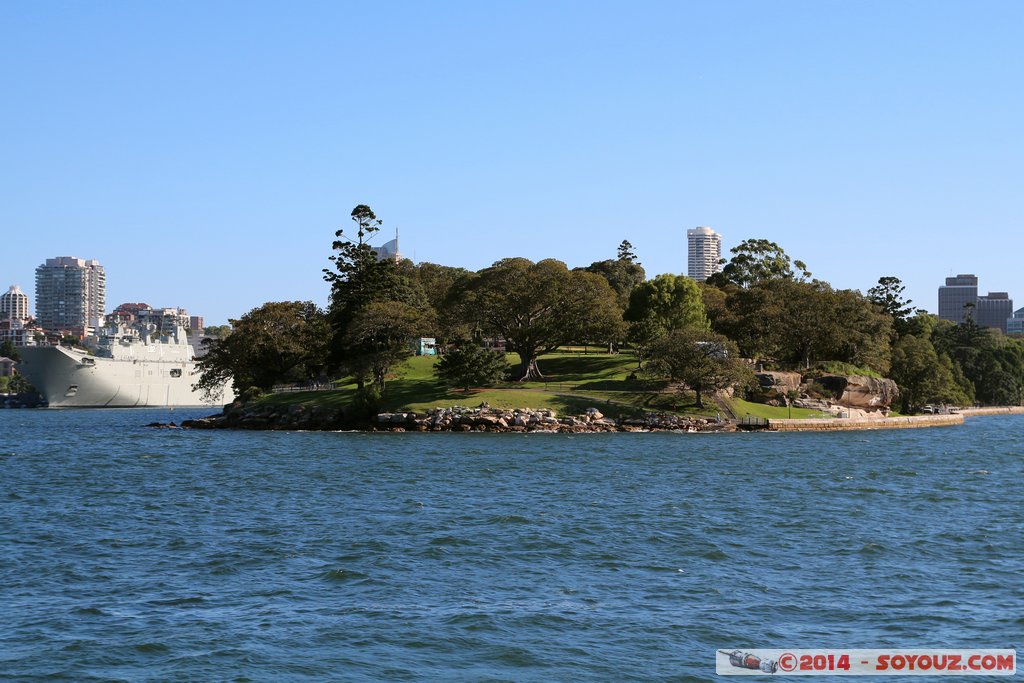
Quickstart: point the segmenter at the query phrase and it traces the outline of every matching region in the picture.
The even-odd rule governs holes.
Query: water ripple
[[[1024,514],[1014,485],[1024,474],[1018,439],[1024,418],[1009,416],[970,420],[963,428],[841,434],[748,435],[564,435],[273,433],[146,430],[138,425],[169,419],[158,411],[0,411],[0,458],[5,466],[0,501],[0,671],[11,680],[456,681],[585,680],[710,680],[718,647],[905,647],[922,644],[956,647],[1014,647],[1021,631]]]

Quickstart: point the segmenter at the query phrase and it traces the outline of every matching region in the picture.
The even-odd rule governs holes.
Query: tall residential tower
[[[702,282],[715,273],[720,272],[721,246],[721,235],[708,227],[699,227],[687,230],[688,246],[688,276],[693,279]]]
[[[81,259],[74,257],[57,257],[46,261],[36,269],[36,317],[39,325],[49,331],[68,331],[84,336],[100,325],[105,312],[106,279],[104,270],[98,261]]]
[[[0,319],[7,320],[27,320],[29,317],[29,303],[28,296],[16,285],[11,285],[9,291],[0,296]]]

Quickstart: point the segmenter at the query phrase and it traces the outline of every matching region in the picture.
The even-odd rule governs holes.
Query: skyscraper
[[[46,261],[36,269],[36,315],[38,324],[48,331],[69,331],[84,336],[93,328],[100,326],[105,309],[106,278],[104,269],[97,260],[86,260],[73,257],[57,257]]]
[[[977,301],[974,319],[978,326],[999,329],[1005,333],[1008,331],[1007,324],[1008,320],[1013,314],[1013,302],[1007,292],[989,292],[988,296],[980,296]]]
[[[959,324],[965,321],[966,317],[965,305],[977,306],[978,300],[978,277],[972,274],[959,274],[955,277],[947,277],[944,286],[940,286],[938,290],[938,317],[943,320],[951,321]]]
[[[708,227],[699,227],[687,230],[688,246],[688,276],[693,279],[702,282],[712,275],[720,271],[721,245],[721,235],[717,233]]]
[[[29,302],[28,298],[17,285],[11,285],[9,291],[0,296],[0,319],[7,320],[26,320],[29,316]]]

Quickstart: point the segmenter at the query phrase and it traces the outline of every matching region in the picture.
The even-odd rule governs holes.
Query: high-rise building
[[[379,247],[372,247],[371,250],[378,261],[390,260],[397,263],[403,259],[403,257],[399,250],[399,240],[397,230],[396,231],[396,238],[385,243]]]
[[[721,246],[721,235],[708,227],[699,227],[687,230],[688,246],[688,276],[693,279],[702,282],[715,273],[720,272]]]
[[[74,257],[57,257],[46,261],[36,269],[36,318],[40,326],[49,331],[68,331],[84,336],[101,325],[105,309],[106,282],[105,271],[98,261],[81,259]]]
[[[978,298],[978,277],[972,274],[959,274],[955,277],[947,277],[944,286],[940,286],[938,290],[938,318],[950,321],[960,324],[966,320],[966,305],[977,306]]]
[[[989,295],[978,297],[974,317],[977,326],[999,329],[1003,332],[1007,333],[1007,320],[1013,316],[1013,303],[1006,292],[990,292]]]
[[[27,320],[29,317],[29,300],[27,295],[16,285],[11,285],[8,291],[0,296],[0,319],[9,320]]]
[[[1014,312],[1013,317],[1007,320],[1007,334],[1024,334],[1024,307]]]

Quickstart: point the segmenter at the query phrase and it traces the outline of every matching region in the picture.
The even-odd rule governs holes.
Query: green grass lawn
[[[705,407],[697,409],[692,392],[666,391],[666,382],[631,376],[637,371],[636,355],[628,351],[611,355],[596,347],[590,347],[585,354],[581,346],[542,355],[537,362],[546,380],[529,382],[508,382],[494,387],[474,388],[468,392],[447,386],[435,376],[433,370],[437,357],[427,356],[410,358],[387,384],[381,409],[423,412],[429,408],[459,406],[475,407],[485,402],[494,408],[551,408],[561,415],[582,413],[593,406],[610,417],[623,417],[650,412],[663,412],[713,417],[720,411],[710,397],[705,397]],[[355,397],[356,388],[349,378],[338,382],[334,391],[269,394],[260,401],[276,405],[307,404],[340,407],[348,406]],[[733,399],[733,410],[740,419],[747,415],[772,419],[789,417],[789,410]],[[794,408],[791,417],[818,417],[818,411]],[[514,368],[518,366],[518,354],[507,354],[507,359]]]
[[[786,419],[791,418],[795,419],[818,418],[822,417],[821,411],[802,408],[775,407],[763,404],[749,402],[738,398],[732,398],[730,404],[737,418],[742,419],[747,416],[769,419]]]

